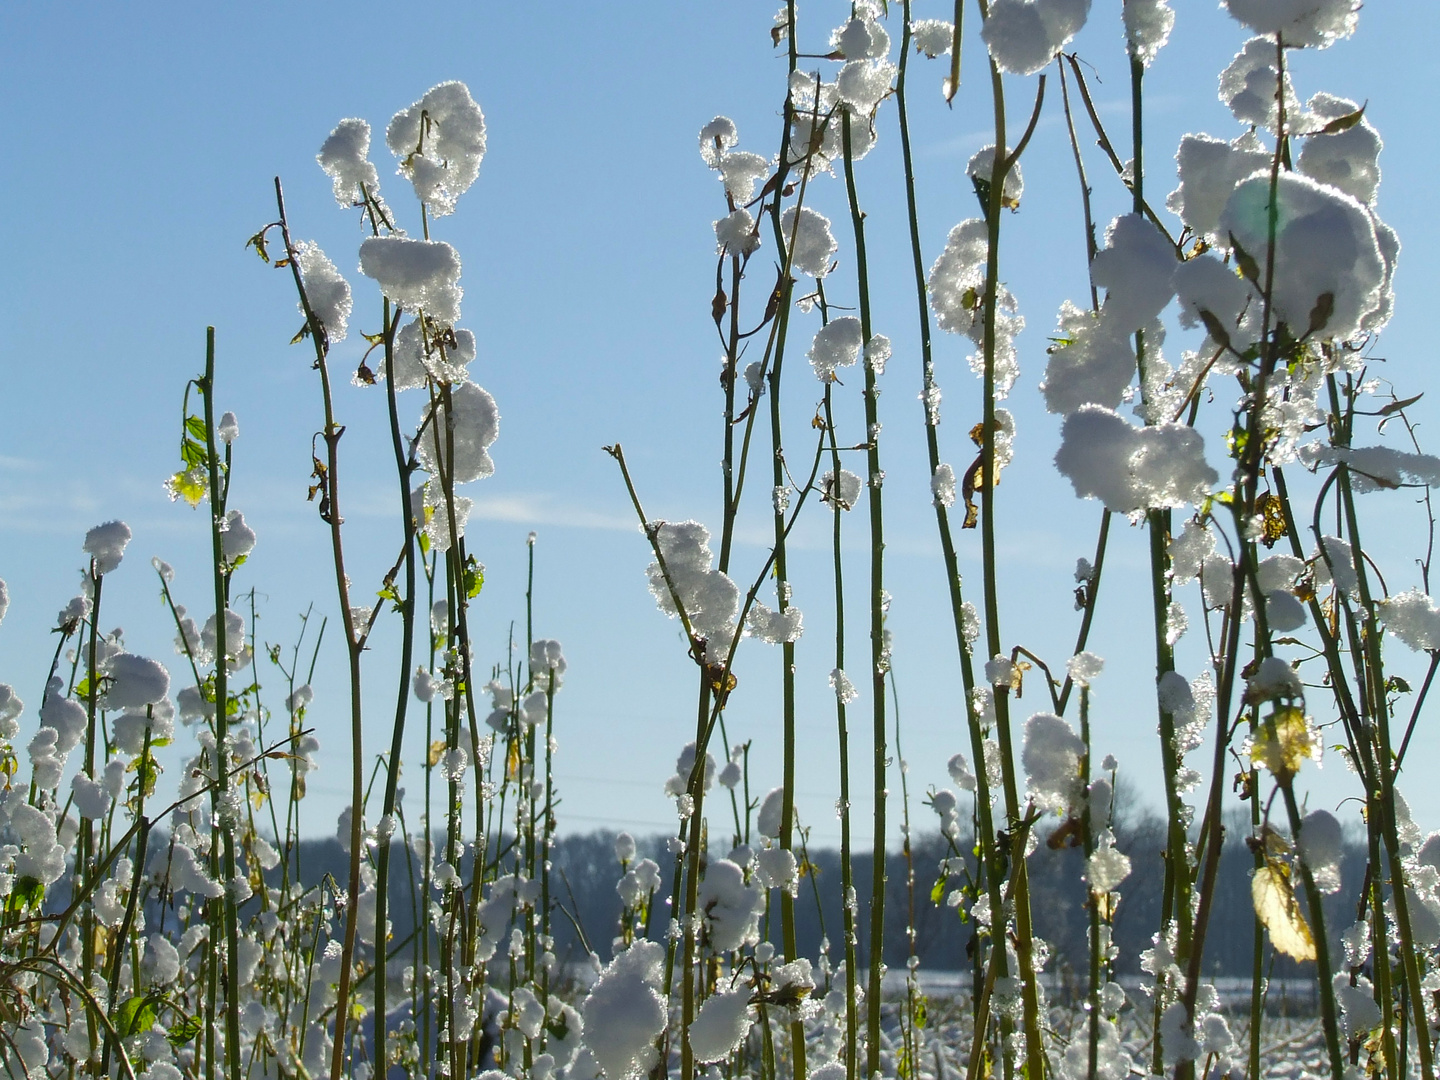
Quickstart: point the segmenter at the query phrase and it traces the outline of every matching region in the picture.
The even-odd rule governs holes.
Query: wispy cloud
[[[513,523],[624,531],[634,531],[637,527],[637,521],[631,517],[599,511],[567,501],[563,497],[547,492],[516,493],[477,498],[471,512],[472,519]]]

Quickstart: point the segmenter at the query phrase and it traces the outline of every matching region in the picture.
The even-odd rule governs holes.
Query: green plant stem
[[[394,379],[394,336],[400,312],[391,313],[388,298],[382,308],[387,405],[401,504],[405,576],[404,592],[399,604],[402,620],[401,649],[396,707],[387,770],[376,866],[375,964],[377,972],[374,991],[376,1022],[374,1026],[374,1054],[381,1080],[385,1080],[387,1065],[386,981],[385,972],[388,945],[387,918],[391,848],[404,734],[411,686],[411,668],[413,656],[416,578],[415,565],[415,525],[410,502],[410,485],[413,467],[405,448],[399,422]]]
[[[859,1029],[856,912],[852,857],[849,758],[847,704],[842,696],[837,695],[836,704],[839,764],[839,802],[841,833],[841,869],[843,941],[846,981],[846,1018],[844,1060],[847,1078],[857,1077],[858,1027]],[[843,507],[838,496],[838,485],[841,468],[839,453],[834,435],[834,422],[831,398],[832,384],[826,383],[823,402],[836,494],[831,500],[832,520],[832,557],[835,604],[835,667],[843,672],[845,661],[845,620],[843,558],[841,540]]]
[[[867,1073],[872,1075],[879,1069],[885,900],[887,732],[886,727],[885,675],[889,665],[884,633],[886,599],[883,587],[883,556],[884,546],[882,484],[879,451],[878,391],[874,367],[864,358],[865,374],[864,402],[867,431],[866,448],[871,561],[870,588],[871,689],[874,739],[873,762],[874,834],[869,939],[869,982],[867,996]],[[872,335],[871,313],[863,215],[856,192],[851,132],[852,118],[848,111],[843,118],[844,171],[855,242],[862,343],[868,343]]]
[[[999,290],[999,254],[1001,195],[1014,158],[1008,149],[1003,79],[993,57],[990,61],[994,122],[995,152],[987,214],[987,259],[983,306],[984,332],[984,373],[981,468],[985,482],[981,490],[981,521],[987,648],[992,658],[1003,654],[1000,631],[995,521],[996,353],[996,321]],[[1022,857],[1009,868],[1014,882],[1017,958],[1019,962],[1026,1051],[1026,1067],[1029,1077],[1041,1077],[1047,1067],[1040,1024],[1037,987],[1032,961],[1028,886]],[[1009,710],[1009,687],[995,686],[994,701],[1008,829],[1015,830],[1021,820]],[[982,18],[988,19],[988,4],[980,0]],[[998,922],[1004,918],[1003,909],[992,917]],[[984,768],[983,758],[977,765],[977,771]]]
[[[229,476],[222,489],[220,462],[215,441],[214,393],[215,357],[215,328],[208,327],[206,345],[206,365],[202,396],[204,403],[206,432],[216,630],[215,704],[216,784],[212,791],[212,813],[221,833],[224,896],[217,905],[221,910],[227,950],[226,974],[224,985],[226,1004],[226,1056],[230,1080],[240,1080],[239,990],[234,975],[238,952],[238,913],[234,893],[230,886],[236,875],[233,809],[231,805],[228,736],[228,649],[225,623],[228,610],[229,576],[224,555],[222,530]],[[218,951],[212,946],[213,961],[219,963]]]
[[[977,834],[983,878],[993,911],[1000,911],[1007,853],[1004,847],[997,844],[992,812],[993,798],[985,765],[985,735],[974,707],[975,678],[971,642],[966,636],[963,586],[947,506],[938,498],[933,500],[956,642],[960,663],[966,725],[975,766]],[[905,11],[906,27],[895,94],[901,141],[922,364],[922,401],[930,476],[934,476],[940,465],[938,441],[938,404],[932,409],[931,400],[939,391],[934,379],[934,362],[925,270],[921,244],[907,106],[908,42],[910,19],[908,2]],[[991,977],[1008,975],[1008,959],[1004,947],[990,949]],[[977,1047],[983,1042],[987,1017],[977,1013],[974,1040]],[[961,7],[957,2],[957,28]]]
[[[782,806],[779,841],[781,848],[788,851],[793,849],[796,750],[795,673],[795,644],[788,639],[781,643],[783,749],[782,787]],[[783,279],[772,365],[768,379],[769,385],[773,491],[787,490],[781,420],[781,376],[785,352],[790,304],[790,278]],[[778,500],[772,499],[774,544],[773,556],[778,612],[783,613],[791,606],[787,556],[785,508]],[[781,890],[780,901],[783,947],[787,963],[798,958],[794,898],[788,888]],[[805,1025],[797,1018],[790,1023],[790,1043],[793,1077],[797,1080],[804,1080],[806,1073]]]
[[[350,857],[345,926],[335,1012],[336,1020],[330,1080],[342,1080],[357,927],[361,861],[364,855],[362,836],[364,772],[360,650],[350,598],[350,585],[344,562],[338,480],[338,446],[345,429],[335,421],[328,363],[328,334],[312,309],[300,271],[288,226],[281,183],[276,176],[275,187],[279,219],[286,252],[316,356],[315,367],[320,374],[324,419],[321,436],[326,448],[325,474],[320,484],[324,487],[333,561],[349,668],[350,732],[352,741]],[[233,1079],[238,1080],[238,1056]]]

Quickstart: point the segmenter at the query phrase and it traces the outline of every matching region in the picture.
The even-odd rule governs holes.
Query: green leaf
[[[81,679],[74,689],[74,699],[85,699],[89,697],[90,689],[89,679],[87,675],[86,677]]]
[[[201,1030],[201,1019],[197,1016],[192,1016],[170,1026],[166,1036],[172,1047],[179,1047],[195,1039]]]
[[[464,572],[464,582],[467,598],[473,599],[478,596],[483,588],[485,579],[484,574],[484,568],[473,555],[467,557]]]
[[[203,417],[191,415],[185,418],[184,425],[185,433],[203,445],[208,442],[208,432]]]
[[[270,260],[266,245],[266,230],[261,230],[247,240],[246,245],[247,248],[253,247],[261,260],[268,264]]]
[[[1392,675],[1387,679],[1386,686],[1387,692],[1401,694],[1411,692],[1411,688],[1407,681],[1400,677]]]
[[[148,1031],[153,1027],[156,1019],[156,1011],[153,1001],[148,997],[132,996],[120,1004],[112,1020],[117,1033],[122,1039]]]
[[[208,465],[208,452],[204,445],[186,437],[181,443],[181,457],[186,466],[193,470],[202,470]]]
[[[26,875],[18,878],[12,887],[10,894],[7,900],[7,906],[14,910],[38,906],[44,897],[45,887],[43,883],[35,877]]]

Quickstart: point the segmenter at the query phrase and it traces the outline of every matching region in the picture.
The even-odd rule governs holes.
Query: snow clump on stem
[[[493,397],[476,383],[464,382],[449,389],[449,405],[438,395],[425,413],[425,425],[416,448],[417,458],[422,468],[438,477],[443,475],[456,485],[491,476],[495,468],[487,449],[498,437],[499,413]]]
[[[449,81],[435,86],[413,105],[395,114],[387,128],[385,141],[400,161],[399,173],[412,181],[416,195],[437,217],[452,213],[459,198],[475,182],[486,148],[486,130],[483,114],[463,82]]]
[[[442,241],[420,240],[397,236],[380,236],[366,239],[360,246],[360,269],[363,274],[376,280],[384,294],[406,310],[424,312],[438,323],[451,326],[459,320],[463,291],[459,284],[461,265],[459,255],[451,245]]]

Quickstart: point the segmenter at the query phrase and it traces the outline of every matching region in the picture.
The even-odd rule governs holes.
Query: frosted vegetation
[[[204,373],[186,385],[173,497],[210,516],[212,581],[182,582],[155,560],[177,647],[165,662],[129,653],[102,600],[111,574],[136,572],[123,522],[100,523],[84,537],[85,588],[59,611],[51,671],[5,673],[33,696],[0,684],[0,1057],[9,1076],[227,1080],[267,1077],[844,1078],[1223,1076],[1434,1077],[1440,949],[1440,836],[1421,835],[1398,788],[1411,734],[1440,662],[1440,610],[1430,595],[1426,518],[1440,463],[1416,444],[1403,390],[1373,376],[1368,349],[1391,315],[1399,240],[1377,215],[1380,138],[1357,103],[1291,83],[1290,57],[1357,32],[1353,0],[1229,0],[1238,54],[1218,79],[1235,124],[1144,153],[1144,80],[1176,21],[1166,0],[983,0],[948,21],[862,1],[802,23],[787,5],[768,32],[790,71],[775,88],[776,130],[742,135],[727,117],[699,123],[699,167],[716,173],[714,322],[723,349],[720,506],[710,524],[649,517],[620,445],[608,446],[652,557],[646,584],[687,647],[644,663],[695,667],[694,729],[675,733],[674,832],[659,861],[622,833],[613,850],[619,925],[578,928],[590,958],[579,970],[556,961],[555,928],[572,913],[552,872],[556,709],[568,667],[561,646],[532,628],[499,663],[473,655],[470,604],[485,584],[465,492],[498,469],[499,405],[469,373],[484,341],[462,324],[462,255],[437,234],[480,177],[486,121],[464,84],[443,82],[389,120],[378,165],[366,120],[341,119],[317,154],[339,205],[363,226],[355,249],[334,257],[295,235],[276,181],[276,216],[250,244],[289,280],[318,384],[311,498],[329,538],[349,678],[350,804],[336,826],[349,877],[306,875],[299,843],[308,775],[321,764],[310,681],[322,627],[265,656],[239,590],[257,535],[227,496],[245,447],[240,420],[219,408],[212,330]],[[1062,306],[1038,385],[1061,439],[1055,461],[1095,528],[1094,555],[1077,566],[1072,653],[1039,658],[1007,638],[999,579],[996,484],[1024,443],[1005,404],[1024,362],[1015,341],[1027,318],[1003,278],[1006,219],[1024,210],[1020,162],[1044,109],[1063,112],[1084,209],[1091,289]],[[882,992],[884,927],[916,916],[885,908],[886,845],[910,855],[910,791],[893,792],[881,382],[898,391],[886,421],[923,427],[967,722],[942,754],[954,787],[924,794],[949,854],[910,873],[913,904],[936,904],[970,935],[971,983],[949,1003],[926,1002],[913,946],[901,994]],[[1113,812],[1126,765],[1105,752],[1103,643],[1090,636],[1111,528],[1127,524],[1149,536],[1149,587],[1129,617],[1152,629],[1155,722],[1166,790],[1164,859],[1140,867],[1118,845]],[[826,654],[841,771],[802,782],[838,791],[843,916],[816,956],[797,954],[796,908],[810,899],[810,863],[797,822],[796,648]],[[387,399],[401,551],[381,583],[346,576],[342,433],[330,391],[342,376]],[[956,224],[917,220],[906,93],[958,94],[964,34],[984,40],[990,70],[966,74],[971,115],[993,108],[994,138],[966,167],[979,215]],[[1049,945],[1034,934],[1026,859],[1043,843],[1082,851],[1089,952],[1076,1007],[1050,999]],[[1253,861],[1254,977],[1244,998],[1225,1002],[1204,975],[1222,845],[1240,820]],[[762,796],[751,787],[750,745],[725,728],[739,657],[781,670],[782,783]],[[835,641],[811,641],[790,587],[787,538],[802,513],[825,521],[833,538]],[[1133,116],[1107,133],[1069,43],[1088,19],[1107,20],[1127,44]],[[1138,989],[1120,986],[1112,931],[1126,878],[1163,877],[1163,901]],[[1382,571],[1364,550],[1367,506],[1418,494],[1417,562]],[[914,276],[870,281],[865,206],[884,198],[907,205]],[[1276,954],[1298,961],[1316,986],[1320,1015],[1293,1036],[1266,1018],[1267,973]],[[1325,753],[1353,772],[1349,819],[1301,805],[1295,781]],[[973,376],[953,376],[962,432],[943,436],[931,327],[962,338]],[[920,350],[898,357],[870,312],[875,288],[914,295]],[[1325,922],[1349,830],[1363,838],[1369,865],[1340,926]],[[396,680],[392,737],[378,742],[361,709],[361,664]],[[741,566],[733,540],[743,492],[774,521],[768,556]],[[854,880],[853,784],[874,787],[873,879]],[[866,574],[865,650],[846,653],[844,573]],[[848,740],[857,701],[874,740],[868,780],[852,774]],[[158,750],[172,743],[185,757],[173,802],[157,796]],[[331,369],[330,345],[362,332],[369,348],[354,373]],[[1091,221],[1089,195],[1100,184],[1124,191],[1129,213]],[[880,193],[865,158],[898,153],[905,185]],[[1423,684],[1411,685],[1386,667],[1393,650],[1428,654]],[[842,189],[849,216],[832,221],[807,203],[820,186]],[[366,654],[380,619],[399,625],[397,655]],[[406,729],[423,727],[425,751],[399,786]],[[781,395],[814,408],[811,424],[782,431]],[[1176,642],[1201,636],[1208,664],[1180,671]],[[1026,90],[1027,125],[1009,123],[1005,88]],[[848,394],[865,426],[841,431],[835,404]],[[960,548],[978,549],[979,581],[960,580]],[[842,533],[865,536],[869,557],[842,559]]]

